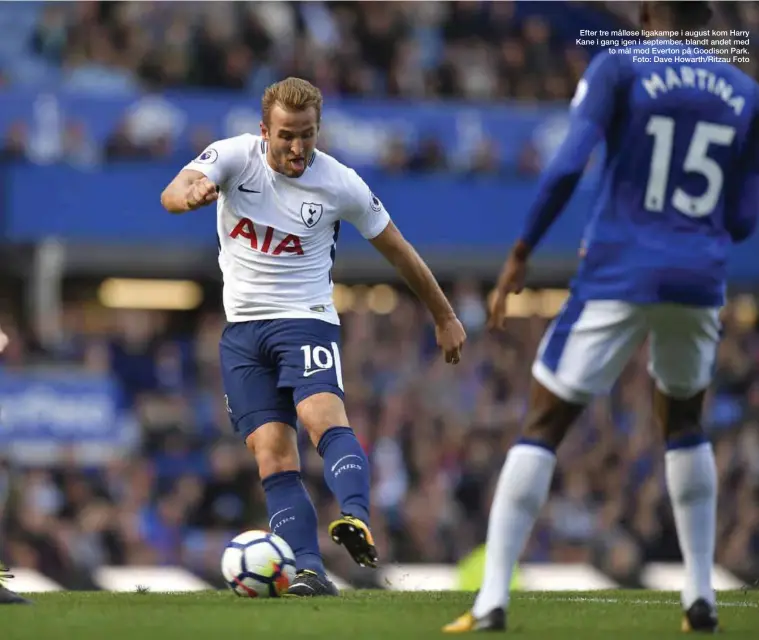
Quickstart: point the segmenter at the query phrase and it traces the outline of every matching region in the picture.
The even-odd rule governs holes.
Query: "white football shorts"
[[[569,402],[586,404],[593,396],[609,392],[638,347],[649,337],[649,371],[659,390],[672,397],[686,399],[707,388],[711,382],[721,331],[718,308],[692,307],[666,303],[643,305],[611,300],[580,301],[571,296],[543,337],[532,370],[534,378],[555,395]]]

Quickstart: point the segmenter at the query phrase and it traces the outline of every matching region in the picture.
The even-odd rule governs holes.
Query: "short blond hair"
[[[276,104],[288,111],[303,111],[311,107],[315,109],[317,117],[317,122],[320,122],[323,99],[321,91],[311,83],[303,79],[294,77],[290,77],[271,85],[265,90],[262,100],[262,121],[268,125],[271,111]]]

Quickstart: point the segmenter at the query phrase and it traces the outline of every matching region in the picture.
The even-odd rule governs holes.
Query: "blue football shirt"
[[[667,302],[699,306],[720,306],[724,300],[727,261],[731,245],[748,237],[755,227],[759,203],[759,84],[735,67],[725,62],[699,62],[685,55],[671,55],[672,62],[638,62],[633,56],[601,53],[590,63],[572,102],[569,135],[542,177],[539,195],[531,211],[522,238],[531,247],[535,247],[571,195],[594,146],[604,140],[606,152],[599,193],[584,236],[587,252],[571,288],[580,299],[610,299],[641,303]]]

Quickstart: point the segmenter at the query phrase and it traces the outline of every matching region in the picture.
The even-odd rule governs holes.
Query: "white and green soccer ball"
[[[285,593],[295,577],[295,558],[292,550],[285,540],[273,533],[257,530],[251,530],[239,534],[228,544],[222,556],[221,563],[222,574],[227,584],[238,596],[254,598],[264,597],[279,597]]]

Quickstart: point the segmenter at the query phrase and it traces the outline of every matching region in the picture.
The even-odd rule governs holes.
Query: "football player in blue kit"
[[[505,629],[512,573],[548,496],[556,461],[555,451],[592,397],[609,391],[636,350],[649,339],[649,371],[655,383],[653,405],[656,425],[666,445],[665,474],[687,578],[681,593],[684,631],[714,632],[718,627],[715,594],[712,585],[716,525],[717,479],[714,455],[701,424],[702,403],[711,378],[720,336],[719,312],[725,301],[726,269],[730,246],[746,239],[755,229],[759,199],[759,99],[757,83],[731,64],[692,52],[679,40],[669,47],[669,61],[641,61],[639,56],[604,52],[594,58],[572,98],[569,134],[542,177],[538,195],[519,240],[514,244],[500,276],[490,310],[490,324],[496,329],[502,326],[508,296],[522,291],[528,262],[544,234],[568,202],[595,147],[602,140],[607,148],[601,186],[584,239],[583,258],[567,302],[544,336],[533,366],[531,397],[520,440],[510,449],[500,476],[490,514],[484,579],[472,609],[444,628],[449,633]],[[712,15],[708,2],[641,2],[641,26],[649,31],[682,33],[706,28]]]

